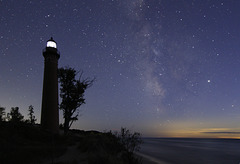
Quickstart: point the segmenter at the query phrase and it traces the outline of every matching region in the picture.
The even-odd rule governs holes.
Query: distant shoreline
[[[223,137],[142,137],[143,141],[145,139],[182,139],[180,140],[189,139],[196,139],[200,140],[198,139],[202,140],[200,139],[204,140],[207,139],[205,140],[210,139],[214,139],[219,140],[217,139],[222,140],[240,140],[240,138],[236,138],[232,137],[233,138],[229,138],[225,137],[227,138]]]

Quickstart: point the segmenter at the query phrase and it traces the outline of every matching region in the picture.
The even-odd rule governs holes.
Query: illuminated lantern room
[[[47,41],[47,47],[57,48],[56,42],[54,41],[52,37],[50,37],[52,38]]]

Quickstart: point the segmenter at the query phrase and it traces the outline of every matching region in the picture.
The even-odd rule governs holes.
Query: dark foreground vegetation
[[[134,164],[141,163],[139,158],[135,158],[134,151],[138,150],[141,141],[139,133],[130,133],[127,129],[122,128],[121,132],[113,134],[112,132],[103,133],[95,131],[90,131],[70,130],[68,134],[52,135],[41,129],[39,125],[34,125],[23,122],[14,123],[10,122],[0,122],[0,158],[1,164],[23,163],[50,164],[66,164],[64,163],[73,164],[81,163],[92,164]],[[73,158],[69,158],[65,154],[73,152],[69,152],[69,148],[76,148],[72,150],[76,154]],[[65,156],[65,160],[61,160],[61,156]]]
[[[0,126],[0,160],[2,164],[19,163],[40,163],[44,161],[44,160],[48,160],[56,157],[61,155],[65,152],[67,147],[67,143],[65,142],[65,138],[61,136],[53,136],[44,131],[42,131],[39,127],[28,124],[21,122],[17,124],[13,124],[12,122],[2,122]]]

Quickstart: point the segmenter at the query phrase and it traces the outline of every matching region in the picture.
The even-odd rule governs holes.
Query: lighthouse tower
[[[60,54],[57,48],[56,42],[55,42],[52,37],[51,39],[47,41],[47,45],[45,49],[43,49],[44,63],[44,77],[43,82],[42,101],[41,120],[41,124],[42,128],[47,130],[53,133],[58,133],[59,129],[59,121],[58,100],[58,80],[57,76],[58,66],[58,59],[60,58]]]

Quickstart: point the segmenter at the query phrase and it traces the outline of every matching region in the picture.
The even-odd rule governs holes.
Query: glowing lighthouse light
[[[54,41],[52,37],[51,38],[51,39],[47,41],[47,47],[57,48],[56,42]]]

